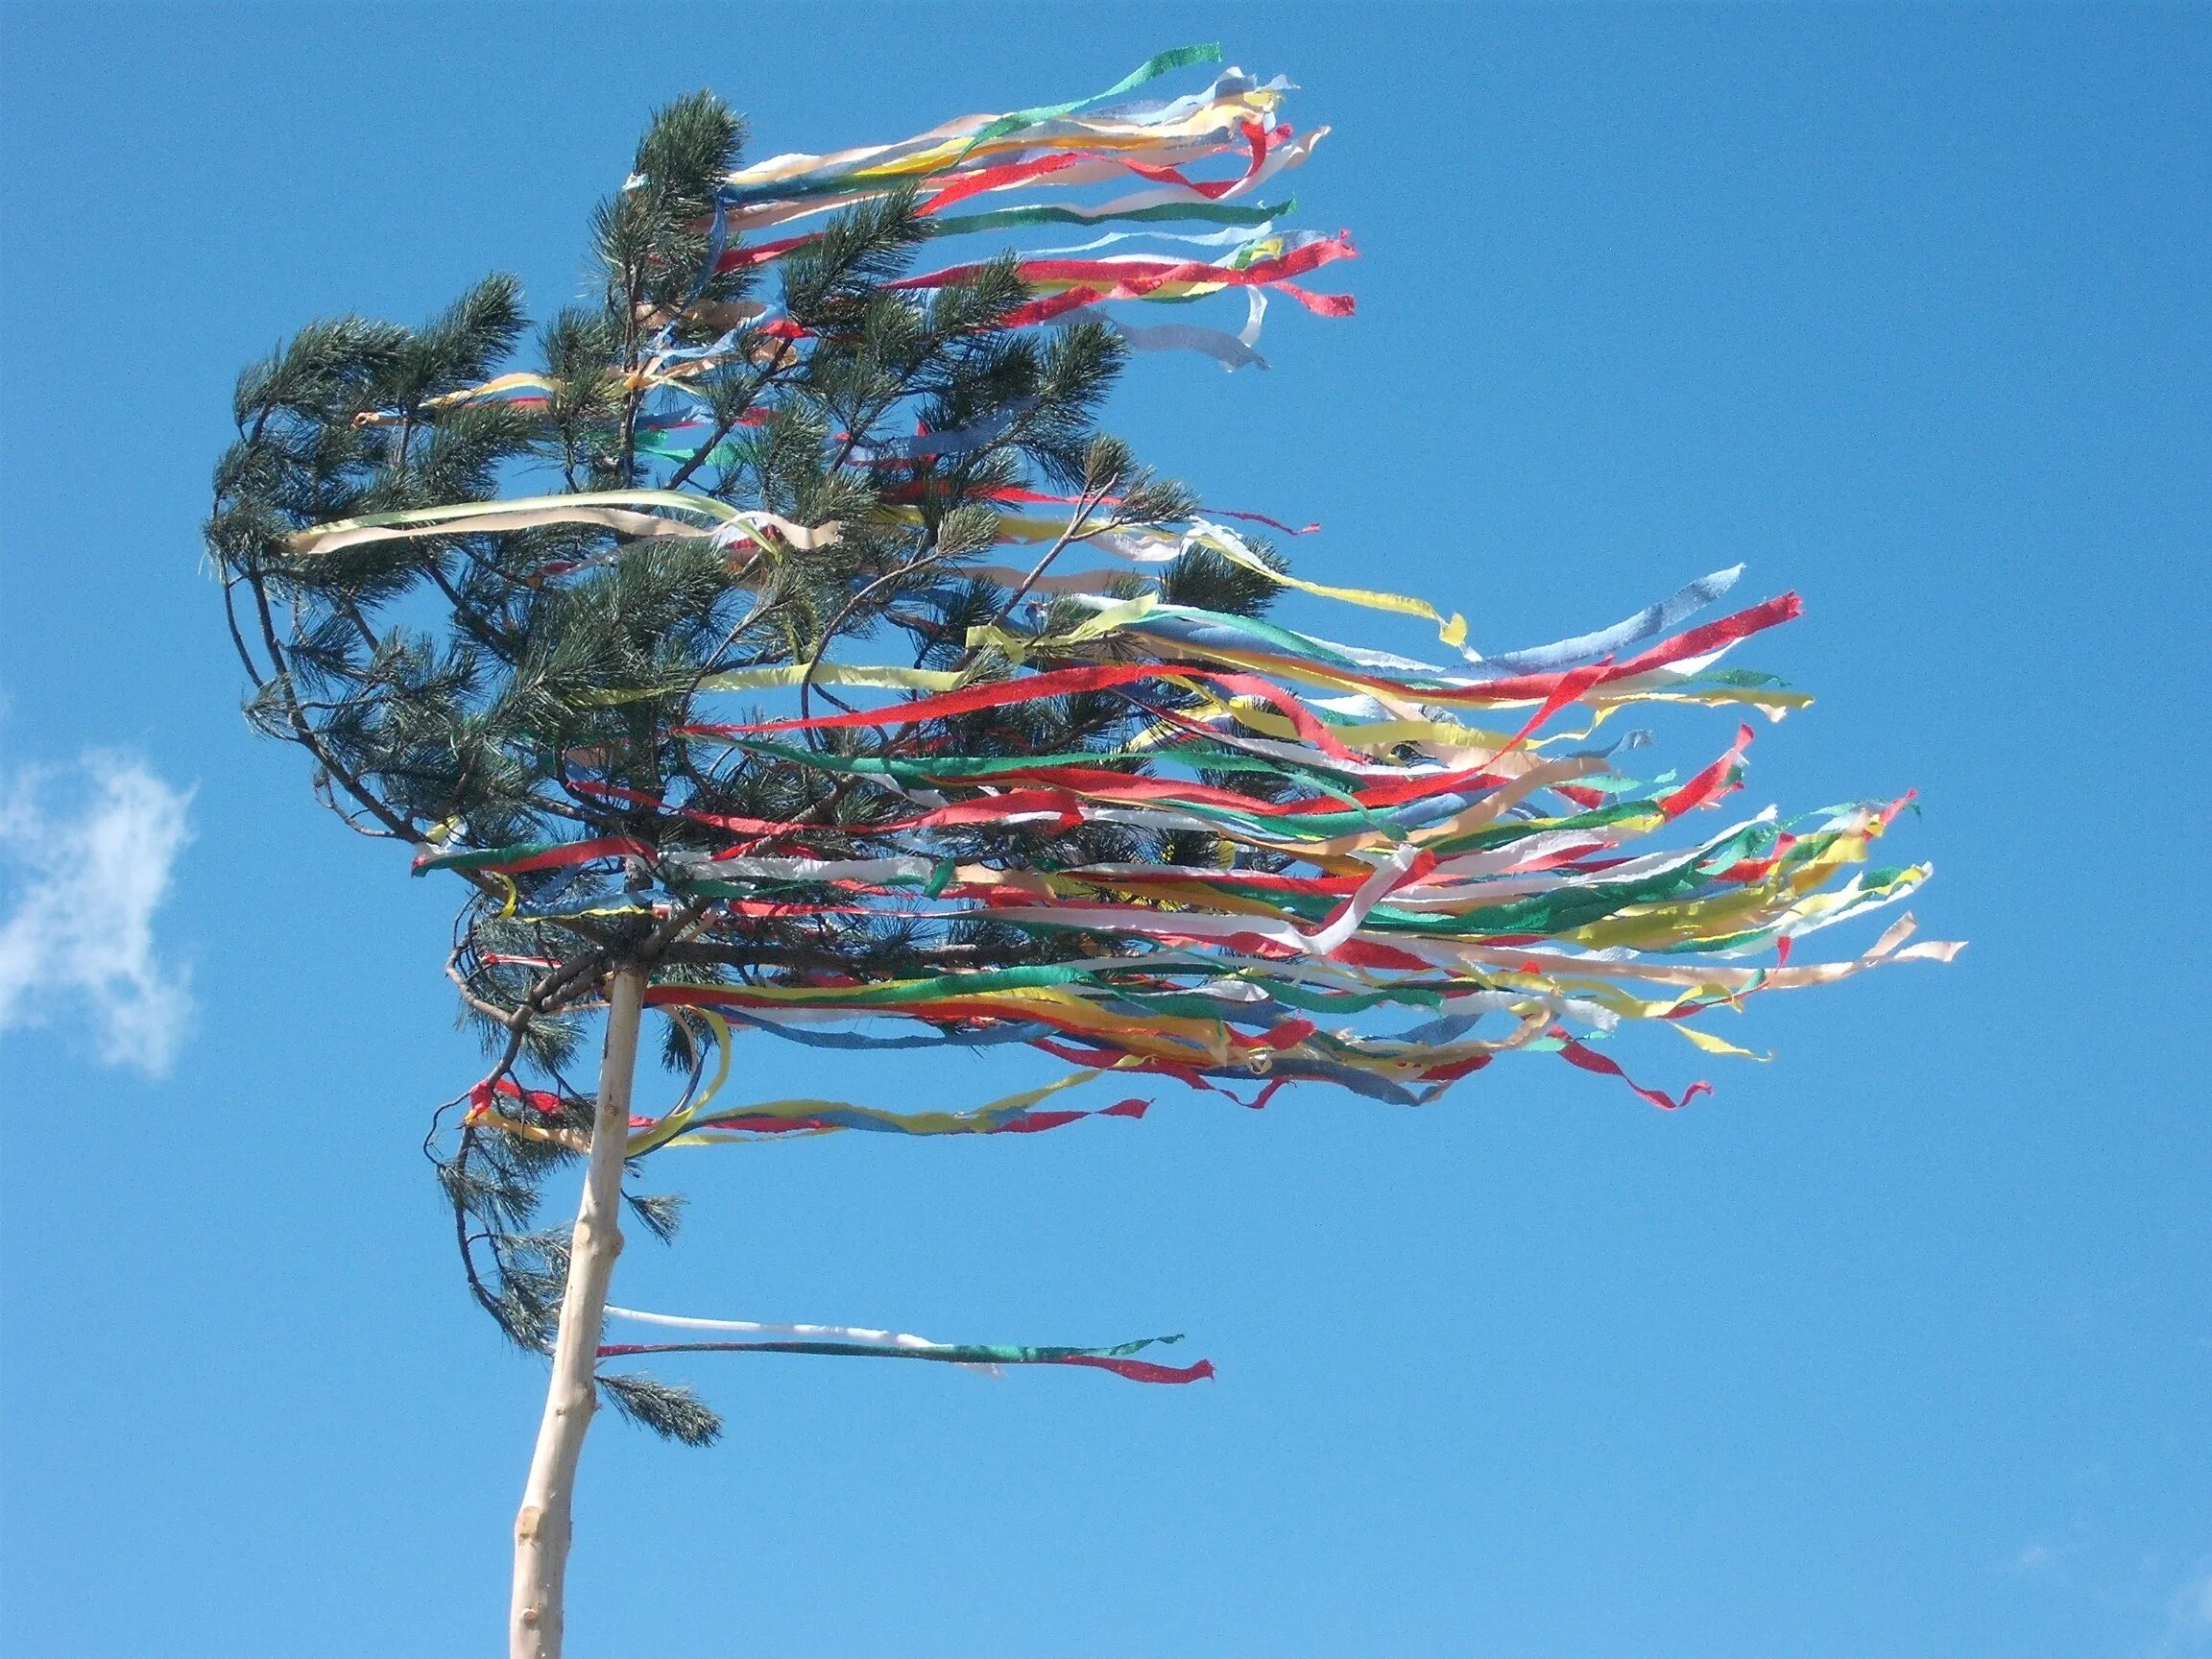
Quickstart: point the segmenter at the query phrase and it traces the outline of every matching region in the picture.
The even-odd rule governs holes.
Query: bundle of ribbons
[[[811,241],[806,223],[906,182],[918,187],[917,204],[932,238],[957,239],[1046,226],[1099,232],[1081,242],[1022,251],[1017,268],[1036,298],[1011,321],[1019,325],[1081,315],[1109,301],[1186,302],[1219,294],[1242,293],[1248,317],[1238,334],[1187,325],[1118,325],[1134,349],[1199,350],[1233,368],[1265,364],[1254,349],[1270,291],[1326,317],[1351,313],[1349,298],[1310,292],[1293,280],[1333,260],[1354,256],[1349,237],[1278,227],[1296,208],[1294,198],[1269,199],[1284,173],[1303,163],[1328,129],[1300,134],[1277,117],[1287,82],[1262,83],[1233,68],[1190,97],[1110,104],[1170,70],[1219,60],[1218,46],[1197,46],[1163,53],[1107,91],[1075,103],[957,120],[895,145],[773,158],[733,176],[722,192],[717,243],[760,238],[718,253],[720,270],[771,263]],[[1103,203],[1024,200],[1043,190],[1099,184],[1129,186]],[[974,263],[953,263],[895,284],[914,291],[939,287],[974,270]],[[1225,178],[1197,177],[1223,157],[1236,164]],[[1099,251],[1134,241],[1147,246],[1111,254]]]
[[[1768,676],[1721,666],[1739,642],[1799,613],[1791,594],[1682,627],[1736,582],[1730,568],[1598,633],[1445,667],[1161,599],[1082,594],[1081,620],[1054,636],[977,629],[1007,655],[1052,663],[964,685],[959,674],[845,662],[821,678],[841,687],[905,691],[878,708],[680,729],[700,749],[766,757],[892,798],[893,815],[831,826],[727,817],[586,780],[579,788],[685,828],[683,848],[614,835],[474,850],[425,849],[416,866],[506,876],[627,861],[664,892],[637,905],[710,902],[706,931],[738,943],[764,919],[882,917],[938,938],[976,921],[1084,941],[1080,958],[871,982],[797,969],[733,985],[657,984],[647,1000],[709,1031],[722,1058],[713,1079],[678,1112],[637,1127],[632,1149],[840,1129],[923,1134],[1035,1132],[1088,1115],[1041,1105],[1046,1096],[1103,1075],[1164,1077],[1262,1105],[1287,1082],[1327,1081],[1380,1101],[1418,1105],[1508,1051],[1550,1052],[1588,1070],[1626,1076],[1601,1046],[1625,1022],[1652,1022],[1709,1053],[1747,1053],[1701,1022],[1769,992],[1827,983],[1879,963],[1949,958],[1957,945],[1911,942],[1908,916],[1858,956],[1815,964],[1791,959],[1797,940],[1902,900],[1928,877],[1927,866],[1867,866],[1868,851],[1910,799],[1844,804],[1786,823],[1770,808],[1702,833],[1681,833],[1741,788],[1751,726],[1693,771],[1638,775],[1641,733],[1600,743],[1617,709],[1652,702],[1746,709],[1776,718],[1807,699]],[[1024,1044],[1080,1068],[1055,1084],[964,1112],[900,1114],[813,1099],[733,1105],[720,1098],[733,1026],[838,1049]],[[1143,717],[1120,746],[1063,754],[968,754],[946,740],[950,722],[1051,697],[1106,690]],[[1198,835],[1213,850],[1207,863],[998,861],[975,850],[992,830],[1085,826]],[[1188,528],[1115,531],[1087,544],[1142,562],[1202,547],[1266,570],[1231,528],[1202,519]],[[1455,639],[1465,623],[1412,598],[1275,578],[1355,604],[1430,615]],[[807,747],[806,733],[855,729],[902,736],[871,752]],[[710,678],[708,691],[788,685],[805,673],[782,665]],[[1693,1082],[1679,1096],[1630,1082],[1653,1105],[1675,1108],[1709,1086]],[[592,508],[591,497],[567,495],[535,508],[549,517]]]
[[[1289,1083],[1332,1083],[1382,1103],[1421,1105],[1507,1052],[1550,1053],[1672,1110],[1707,1089],[1635,1083],[1608,1050],[1624,1024],[1662,1028],[1709,1054],[1746,1054],[1712,1027],[1757,996],[1829,982],[1879,964],[1950,957],[1958,945],[1911,942],[1908,916],[1855,956],[1807,963],[1800,941],[1911,894],[1929,869],[1868,862],[1904,801],[1844,803],[1795,819],[1718,811],[1741,787],[1753,728],[1742,723],[1685,769],[1647,767],[1650,745],[1612,723],[1630,705],[1687,705],[1778,719],[1806,697],[1726,661],[1742,642],[1798,614],[1792,594],[1702,617],[1729,594],[1739,571],[1721,570],[1614,625],[1533,649],[1479,653],[1461,617],[1418,598],[1287,576],[1219,515],[1134,526],[1071,519],[1065,498],[1011,491],[998,536],[1064,554],[1031,590],[1053,602],[973,632],[967,644],[993,675],[851,661],[775,664],[711,676],[697,690],[753,697],[835,686],[837,710],[686,724],[702,776],[755,761],[805,768],[886,808],[835,824],[734,818],[587,779],[578,787],[685,831],[679,847],[613,835],[515,846],[425,848],[417,869],[462,868],[494,876],[621,865],[639,910],[706,905],[703,934],[737,947],[765,920],[882,918],[926,940],[984,924],[1083,946],[1033,963],[874,979],[795,967],[722,984],[656,983],[647,1000],[697,1033],[714,1061],[674,1111],[633,1120],[630,1150],[850,1131],[919,1135],[1029,1133],[1095,1116],[1138,1118],[1163,1082],[1262,1106]],[[1283,87],[1230,71],[1192,98],[1111,104],[1156,75],[1210,56],[1204,48],[1164,55],[1096,100],[954,122],[897,145],[766,161],[730,179],[716,232],[717,260],[768,262],[804,245],[817,217],[912,180],[935,228],[950,236],[1061,223],[1100,229],[1095,241],[1023,255],[1032,324],[1087,314],[1109,302],[1244,295],[1244,330],[1123,325],[1133,345],[1196,348],[1232,366],[1250,362],[1267,293],[1339,316],[1351,307],[1294,283],[1350,244],[1276,228],[1288,204],[1260,200],[1313,145],[1274,119]],[[829,1099],[730,1100],[724,1092],[738,1029],[839,1050],[1023,1045],[1070,1069],[1052,1084],[965,1109],[907,1113]],[[834,535],[692,493],[643,490],[466,505],[325,525],[299,539],[302,551],[466,530],[589,523],[624,540],[712,536],[752,582]],[[1168,600],[1160,574],[1201,554],[1314,602],[1416,619],[1435,631],[1429,661]],[[1086,1363],[1152,1382],[1211,1374],[1133,1359],[1131,1350],[979,1349],[830,1328],[707,1322],[716,1341],[616,1345],[870,1354],[975,1363]],[[1115,746],[1057,754],[968,752],[958,735],[1021,704],[1079,695],[1121,698],[1131,718]],[[1100,826],[1206,852],[1187,861],[1068,862],[994,856],[992,831]],[[471,1122],[551,1137],[561,1102],[504,1080],[478,1088]],[[1102,205],[1039,204],[1025,192],[1110,179],[1132,187]],[[1217,256],[1097,251],[1194,221],[1216,228],[1170,233]],[[931,455],[990,442],[980,430],[916,440]],[[1113,1103],[1078,1109],[1053,1097],[1103,1080]],[[1227,154],[1239,170],[1208,182],[1191,166]],[[529,396],[516,376],[465,396]],[[708,355],[660,367],[672,388]],[[921,289],[964,270],[955,265],[908,279]],[[558,890],[521,912],[562,915]]]
[[[1203,91],[1173,98],[1127,98],[1171,71],[1220,61],[1220,47],[1209,43],[1163,52],[1106,91],[1070,103],[958,119],[897,143],[820,155],[782,155],[731,174],[720,191],[699,290],[710,273],[769,268],[814,242],[829,216],[911,186],[923,228],[947,260],[891,284],[923,294],[958,280],[1002,251],[1006,232],[1047,239],[1016,251],[1016,267],[1033,297],[1006,325],[1035,326],[1093,320],[1106,324],[1135,351],[1196,351],[1231,369],[1268,366],[1258,347],[1271,294],[1326,318],[1352,315],[1350,296],[1311,291],[1299,279],[1356,252],[1347,231],[1332,235],[1286,225],[1298,204],[1283,191],[1284,175],[1305,162],[1329,129],[1299,132],[1278,116],[1290,84],[1226,69]],[[668,397],[638,423],[637,444],[646,454],[690,457],[706,421],[688,395],[696,379],[738,357],[759,334],[803,334],[772,301],[748,300],[690,308],[725,334],[709,344],[678,346],[671,332],[637,373],[640,388]],[[489,399],[542,405],[553,389],[544,375],[514,373],[432,401],[432,407]],[[1211,300],[1244,311],[1237,327],[1180,321],[1137,322],[1134,317]]]

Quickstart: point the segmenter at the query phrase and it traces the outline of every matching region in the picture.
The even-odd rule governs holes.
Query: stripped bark
[[[613,974],[597,1103],[585,1185],[575,1226],[545,1407],[517,1524],[510,1639],[512,1659],[559,1659],[563,1649],[565,1572],[571,1540],[574,1481],[580,1455],[596,1405],[596,1358],[613,1268],[622,1246],[618,1214],[645,976],[641,969],[624,968]]]

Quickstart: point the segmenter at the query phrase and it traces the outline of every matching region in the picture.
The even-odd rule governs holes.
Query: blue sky
[[[450,898],[312,806],[296,755],[251,737],[196,534],[237,367],[307,319],[342,309],[416,320],[491,267],[517,271],[541,313],[578,289],[583,224],[653,105],[704,83],[753,115],[756,156],[896,137],[953,114],[1083,95],[1166,45],[1219,37],[1233,61],[1302,83],[1289,118],[1337,130],[1297,180],[1303,223],[1357,235],[1356,320],[1271,316],[1268,375],[1152,357],[1128,378],[1114,424],[1209,498],[1329,526],[1297,546],[1306,573],[1431,594],[1501,648],[1593,627],[1738,559],[1753,593],[1800,589],[1810,613],[1747,656],[1821,696],[1754,748],[1750,793],[1795,809],[1917,785],[1895,850],[1938,867],[1916,911],[1966,954],[1760,1007],[1742,1031],[1769,1065],[1647,1048],[1643,1071],[1720,1091],[1679,1116],[1539,1057],[1496,1067],[1420,1113],[1293,1091],[1262,1116],[1176,1097],[1146,1119],[994,1142],[885,1145],[870,1136],[694,1155],[692,1220],[673,1252],[633,1242],[616,1298],[701,1312],[895,1325],[954,1338],[1092,1341],[1181,1328],[1220,1380],[1171,1391],[1094,1377],[735,1358],[684,1371],[731,1419],[721,1447],[686,1453],[607,1420],[588,1450],[569,1616],[574,1652],[1211,1654],[2177,1656],[2212,1652],[2212,1133],[2205,1117],[2207,463],[2212,461],[2212,12],[2200,10],[822,7],[40,9],[14,4],[0,69],[0,745],[6,1153],[0,1166],[0,1642],[16,1653],[459,1655],[494,1649],[541,1374],[466,1304],[419,1141],[427,1112],[481,1069],[438,971]],[[996,1061],[826,1069],[808,1050],[755,1046],[747,1086],[950,1106],[981,1098]],[[147,939],[69,930],[90,902],[152,919]]]

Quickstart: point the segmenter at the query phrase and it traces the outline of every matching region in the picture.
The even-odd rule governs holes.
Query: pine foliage
[[[715,269],[712,202],[745,137],[741,120],[704,91],[658,111],[637,151],[631,180],[591,215],[597,298],[530,329],[516,279],[495,273],[416,327],[349,317],[310,325],[241,374],[205,538],[252,686],[245,711],[257,729],[307,750],[317,795],[360,832],[429,848],[626,836],[661,849],[709,844],[697,823],[663,808],[816,824],[826,856],[896,804],[770,754],[704,763],[680,732],[701,712],[699,682],[726,670],[812,664],[863,638],[880,659],[991,679],[1011,665],[971,631],[1014,626],[1046,642],[1068,613],[983,565],[1007,489],[1074,492],[1082,534],[1188,517],[1190,493],[1146,472],[1097,422],[1126,348],[1094,322],[1039,333],[1006,325],[1028,295],[1008,258],[926,296],[896,288],[924,235],[911,193],[897,190],[838,216],[820,239],[776,267],[772,325],[749,306],[754,272]],[[559,1314],[566,1242],[535,1227],[540,1187],[589,1133],[593,1102],[571,1075],[584,1015],[617,964],[709,983],[829,965],[860,978],[1082,954],[1086,941],[970,923],[934,935],[863,921],[761,923],[737,942],[701,928],[701,913],[593,915],[654,879],[637,859],[469,881],[448,970],[510,1094],[478,1094],[532,1133],[448,1132],[430,1142],[473,1294],[513,1342],[544,1351]],[[744,559],[707,536],[622,537],[591,524],[449,533],[302,555],[292,538],[327,522],[516,494],[674,489],[837,534]],[[1142,718],[1135,698],[1080,695],[1037,701],[955,723],[961,748],[979,755],[1108,750]],[[1089,827],[1065,834],[988,824],[972,830],[972,855],[1002,865],[1191,856],[1182,839]],[[651,434],[647,366],[659,356],[727,340],[738,347],[694,384],[712,423],[674,452]],[[634,1420],[690,1444],[712,1440],[719,1424],[686,1392],[628,1375],[601,1377],[606,1397]],[[1166,570],[1166,597],[1214,611],[1257,614],[1271,589],[1251,573],[1199,552]],[[994,435],[891,473],[868,463],[871,446],[918,429]],[[544,376],[535,402],[461,396],[517,366]],[[704,1057],[696,1030],[671,1020],[665,1058],[695,1080]],[[633,1217],[662,1239],[675,1230],[673,1200],[634,1195]],[[854,755],[894,740],[824,733],[817,747]],[[838,700],[830,685],[801,686],[806,708]],[[579,787],[578,757],[611,787]]]

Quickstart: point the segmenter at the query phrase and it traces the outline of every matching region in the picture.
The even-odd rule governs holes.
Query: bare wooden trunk
[[[588,1168],[574,1234],[545,1407],[517,1525],[511,1616],[511,1659],[558,1659],[564,1647],[564,1575],[572,1533],[572,1501],[578,1461],[596,1404],[596,1356],[613,1264],[622,1246],[618,1212],[645,975],[628,968],[614,974]]]

